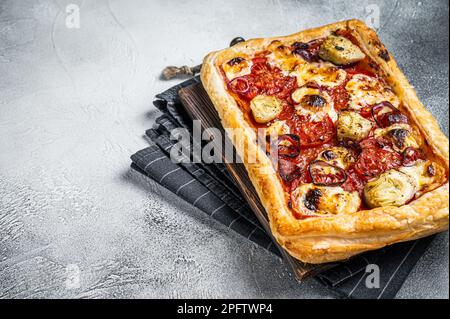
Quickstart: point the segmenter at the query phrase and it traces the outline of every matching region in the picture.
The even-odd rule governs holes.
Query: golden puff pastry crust
[[[236,101],[228,92],[220,68],[222,64],[238,55],[245,54],[249,56],[264,50],[275,40],[283,44],[299,41],[306,42],[331,35],[335,30],[347,29],[359,43],[361,50],[377,64],[381,74],[404,105],[404,110],[424,139],[428,146],[427,153],[444,167],[448,177],[449,155],[449,141],[441,131],[436,121],[419,100],[413,88],[377,36],[375,32],[359,20],[349,20],[297,33],[289,36],[249,40],[224,50],[211,53],[205,57],[201,73],[201,80],[221,119],[224,128],[241,129],[240,142],[233,141],[237,152],[243,159],[250,178],[267,213],[273,235],[281,246],[292,256],[304,262],[316,264],[343,260],[360,253],[381,248],[387,245],[419,238],[448,229],[449,201],[449,185],[446,176],[443,184],[405,205],[399,207],[389,206],[349,213],[303,219],[296,219],[288,207],[283,187],[270,159],[258,145],[255,131],[247,121]],[[256,161],[247,161],[250,152],[257,152]]]

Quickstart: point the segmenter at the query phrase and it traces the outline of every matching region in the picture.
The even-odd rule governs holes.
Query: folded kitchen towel
[[[244,200],[238,189],[229,175],[224,165],[220,164],[190,163],[177,164],[171,161],[169,154],[174,142],[170,138],[171,131],[178,127],[190,128],[191,120],[184,110],[178,97],[178,91],[182,88],[196,83],[200,80],[196,77],[176,86],[158,95],[154,104],[163,114],[156,121],[154,126],[145,133],[154,142],[151,146],[132,155],[132,167],[153,179],[160,184],[193,205],[236,232],[277,255],[281,256],[277,246],[273,244],[271,237],[266,233]],[[429,237],[420,240],[393,245],[383,249],[358,256],[318,275],[316,279],[331,289],[338,297],[351,298],[393,298],[396,294],[412,269],[433,238]],[[379,286],[376,285],[377,281],[369,280],[372,285],[365,284],[367,279],[371,279],[379,269]],[[367,265],[375,265],[375,273],[373,268]]]

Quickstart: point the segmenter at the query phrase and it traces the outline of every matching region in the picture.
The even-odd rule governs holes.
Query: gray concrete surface
[[[151,103],[154,95],[178,81],[160,81],[159,74],[165,65],[197,64],[207,52],[227,46],[231,38],[239,35],[247,38],[292,33],[302,29],[348,18],[367,18],[365,7],[375,3],[380,9],[379,34],[415,87],[424,103],[437,117],[448,135],[448,5],[447,1],[242,1],[169,1],[165,0],[95,1],[54,1],[10,0],[0,2],[0,298],[101,297],[130,298],[151,297],[243,297],[332,298],[331,294],[313,280],[298,285],[280,260],[218,224],[151,181],[129,170],[129,155],[148,145],[142,135],[158,114]],[[400,291],[398,298],[449,298],[448,233],[439,235]],[[80,6],[80,29],[66,28],[66,6],[71,2]]]

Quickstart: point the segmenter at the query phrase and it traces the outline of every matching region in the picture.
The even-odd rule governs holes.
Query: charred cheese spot
[[[358,110],[366,106],[374,105],[386,101],[391,103],[397,109],[400,103],[398,99],[391,89],[383,84],[377,79],[361,74],[355,74],[352,78],[346,85],[346,89],[349,95],[349,106],[351,109]]]
[[[367,205],[371,208],[390,206],[401,206],[405,204],[413,198],[417,190],[417,186],[415,180],[409,175],[396,170],[391,170],[382,174],[376,179],[366,184],[364,188],[364,198]]]
[[[298,85],[301,86],[305,85],[306,83],[313,82],[320,86],[335,87],[343,84],[346,79],[347,75],[346,71],[343,70],[336,67],[332,64],[327,62],[317,62],[299,65],[293,73],[292,71],[292,75],[296,76]]]
[[[228,80],[232,80],[238,77],[239,77],[250,74],[251,70],[252,62],[244,57],[240,56],[238,56],[226,62],[222,65],[222,68]]]
[[[307,209],[314,212],[318,210],[318,206],[323,195],[323,194],[320,189],[311,189],[306,192],[304,200],[303,198],[303,203]]]
[[[337,65],[344,65],[356,62],[361,60],[365,58],[365,55],[358,46],[354,45],[351,41],[343,37],[330,35],[324,42],[320,47],[319,56],[323,59],[331,62]]]
[[[311,115],[312,119],[316,118],[321,120],[327,113],[334,123],[338,119],[338,115],[334,107],[334,104],[330,96],[326,92],[321,92],[317,89],[304,87],[296,89],[291,96],[294,102],[298,103],[295,107],[297,113],[301,115]]]
[[[413,135],[411,126],[407,124],[395,124],[383,129],[376,129],[373,134],[378,137],[382,137],[391,140],[393,144],[395,150],[402,152],[409,147],[417,148],[419,147]]]
[[[250,103],[250,107],[252,111],[253,116],[256,122],[261,123],[266,123],[271,121],[275,119],[281,112],[283,108],[281,101],[277,98],[273,96],[257,95]]]
[[[338,167],[343,169],[347,169],[351,163],[353,163],[355,160],[349,151],[344,147],[340,147],[336,146],[338,147],[334,147],[327,149],[318,155],[317,160],[323,161],[327,163]]]
[[[280,41],[273,41],[268,48],[271,52],[267,57],[269,64],[275,67],[279,68],[283,71],[284,75],[288,75],[297,68],[307,64],[305,61],[299,57],[293,54],[289,48],[283,45],[282,46]]]
[[[373,123],[355,112],[345,111],[339,114],[339,118],[337,124],[337,135],[339,140],[348,140],[359,141],[367,137],[373,127]]]
[[[302,101],[305,96],[318,95],[320,95],[320,91],[317,89],[303,87],[295,90],[291,95],[292,98],[294,102],[299,103]]]
[[[340,187],[328,187],[318,186],[311,184],[303,184],[294,190],[291,195],[293,209],[304,215],[325,215],[332,214],[332,215],[344,213],[353,213],[358,211],[361,203],[360,198],[357,192],[346,192]]]

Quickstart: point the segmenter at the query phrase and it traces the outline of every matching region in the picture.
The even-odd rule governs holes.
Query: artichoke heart
[[[347,111],[343,111],[339,116],[337,124],[337,134],[339,140],[350,140],[359,141],[367,137],[373,126],[373,123],[355,112]]]
[[[319,55],[323,60],[332,62],[337,65],[344,65],[353,63],[361,60],[365,58],[365,54],[361,50],[361,49],[345,37],[331,35],[327,37],[327,38],[321,46],[320,48]]]
[[[382,174],[376,179],[366,184],[364,190],[364,198],[367,205],[372,208],[387,206],[402,206],[413,198],[417,190],[417,185],[414,179],[410,176],[396,170],[391,170]]]
[[[257,95],[250,103],[250,107],[252,111],[253,116],[256,122],[264,124],[273,120],[282,112],[283,107],[281,101],[277,98],[273,96]]]

